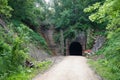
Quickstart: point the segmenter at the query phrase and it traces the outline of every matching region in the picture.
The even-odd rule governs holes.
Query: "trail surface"
[[[67,57],[66,57],[59,63],[55,65],[47,72],[40,76],[38,76],[32,80],[100,80],[100,79],[92,70],[88,65],[87,63],[87,59],[85,57],[77,56],[69,56]]]

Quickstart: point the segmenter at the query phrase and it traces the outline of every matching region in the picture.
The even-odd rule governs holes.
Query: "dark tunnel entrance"
[[[82,56],[82,45],[78,42],[72,42],[69,47],[69,54],[72,55],[77,55]]]

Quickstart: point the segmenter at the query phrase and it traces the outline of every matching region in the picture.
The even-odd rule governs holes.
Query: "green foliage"
[[[11,13],[12,9],[8,4],[8,0],[0,0],[0,16],[11,17],[10,11]]]
[[[96,69],[99,74],[106,80],[120,80],[120,62],[119,64],[120,58],[119,59],[120,55],[120,35],[119,37],[120,33],[120,27],[119,29],[120,25],[119,23],[120,21],[120,9],[119,4],[120,6],[120,0],[105,0],[105,1],[102,5],[102,2],[101,2],[94,4],[93,5],[88,7],[89,8],[84,9],[85,12],[92,12],[93,14],[89,16],[90,20],[96,22],[101,23],[106,22],[107,24],[107,25],[106,29],[108,30],[107,34],[107,39],[108,39],[102,48],[103,49],[100,49],[97,53],[97,54],[101,54],[105,56],[105,58],[103,59],[98,60],[97,62],[93,62],[93,64],[92,64]],[[103,72],[104,70],[104,74]]]
[[[54,0],[54,7],[53,7],[55,10],[52,18],[51,18],[53,22],[54,26],[55,24],[55,28],[57,31],[61,31],[59,30],[62,29],[64,33],[64,39],[68,38],[73,39],[75,38],[77,34],[78,34],[82,31],[86,32],[88,28],[99,29],[99,27],[102,25],[100,24],[93,23],[89,20],[88,15],[89,14],[84,13],[83,9],[87,7],[87,6],[96,2],[100,0],[88,0],[90,1],[86,0],[82,1],[84,0]],[[55,35],[57,36],[55,40],[59,40],[58,38],[61,36],[57,35],[60,33],[58,32],[59,33]]]
[[[25,36],[25,40],[26,39],[28,43],[32,43],[36,45],[36,46],[40,46],[41,44],[41,48],[47,49],[47,44],[44,38],[39,34],[35,32],[31,29],[29,28],[25,25],[19,21],[15,20],[17,21],[13,20],[13,24],[15,27],[14,28],[16,32],[17,33],[21,35],[24,35]],[[24,34],[24,33],[25,33],[26,34]]]
[[[15,0],[17,1],[11,0],[0,0],[0,17],[4,17],[6,22],[6,27],[7,27],[9,31],[7,32],[0,26],[0,62],[0,80],[28,80],[30,79],[29,75],[31,74],[33,75],[32,71],[37,70],[37,69],[31,69],[26,70],[24,63],[25,63],[26,58],[28,58],[28,44],[36,44],[37,48],[39,46],[42,46],[39,48],[42,48],[47,49],[47,45],[45,39],[39,34],[35,32],[28,27],[34,28],[35,30],[35,26],[41,25],[41,21],[45,20],[46,14],[44,14],[45,10],[44,10],[46,6],[42,3],[45,1],[38,2],[41,0]],[[41,69],[47,69],[48,64],[50,64],[50,62],[46,62],[44,63],[40,63],[44,66],[40,66],[39,68],[44,67],[46,67]],[[12,19],[13,20],[9,19],[9,23],[6,19],[7,17],[11,17]],[[36,4],[40,4],[39,5],[37,8]],[[27,26],[25,24],[29,25],[30,26],[29,27]],[[12,13],[9,12],[13,11],[12,12]]]
[[[51,61],[42,61],[44,62],[40,62],[35,65],[39,66],[36,68],[30,68],[32,69],[29,68],[25,69],[20,72],[19,72],[12,74],[8,77],[3,80],[30,80],[40,72],[42,72],[49,68],[52,63]]]
[[[19,80],[23,79],[24,77],[24,80],[29,80],[29,75],[28,73],[24,72],[20,73],[25,69],[24,67],[24,63],[26,59],[27,57],[28,59],[28,48],[27,48],[29,43],[31,42],[37,44],[38,47],[38,44],[43,45],[43,48],[47,48],[47,46],[45,40],[39,35],[32,30],[30,29],[25,25],[18,21],[13,21],[13,23],[10,23],[9,26],[9,35],[7,32],[6,34],[4,30],[1,26],[0,29],[0,41],[1,39],[0,46],[0,79],[3,79],[7,77],[7,76],[11,76],[8,78],[4,80],[10,80],[17,79],[18,77],[21,79],[18,79]],[[46,65],[51,63],[49,62],[45,62],[40,64],[44,66],[40,66],[40,68],[42,67],[47,68],[48,65]],[[28,76],[26,76],[27,74]]]
[[[43,47],[41,48],[47,49],[47,44],[44,38],[39,34],[33,31],[30,32],[31,39],[31,43],[33,40],[33,43],[37,46],[41,45]]]
[[[119,37],[120,33],[120,28],[119,28],[111,35],[110,33],[111,37],[110,36],[108,41],[107,41],[102,49],[99,50],[97,54],[101,54],[105,56],[105,58],[101,60],[101,59],[96,62],[92,62],[95,63],[93,65],[96,69],[99,74],[104,78],[107,80],[120,80],[120,76],[119,78],[120,74],[120,61],[119,63],[120,59],[120,35]],[[103,72],[104,70],[104,74]]]
[[[86,8],[85,7],[84,12],[91,12],[99,8],[100,6],[100,2],[97,2],[91,6],[88,7],[90,8]]]
[[[103,66],[103,64],[102,63],[105,61],[96,61],[96,62],[92,60],[91,61],[89,61],[89,63],[91,65],[91,67],[94,67],[95,71],[97,71],[97,74],[99,74],[104,80],[119,80],[119,79],[116,79],[117,77],[120,77],[119,76],[112,73],[112,74],[109,68],[106,68],[106,66]],[[101,64],[102,64],[102,65]],[[104,72],[103,72],[104,71]]]
[[[79,33],[82,31],[81,28],[82,24],[81,27],[79,23],[76,23],[75,25],[68,27],[70,28],[65,29],[63,33],[64,37],[64,39],[71,39],[71,41],[76,38],[76,37],[78,34]],[[61,32],[57,33],[54,37],[54,39],[56,42],[60,42],[60,36],[61,38],[60,33]],[[85,24],[83,30],[84,30],[89,26],[86,25]],[[79,27],[78,28],[78,26],[79,26]],[[77,34],[77,32],[78,32],[78,33]]]
[[[44,19],[42,12],[42,11],[41,7],[36,7],[36,6],[37,1],[35,0],[15,0],[17,1],[12,0],[8,0],[8,4],[12,7],[14,11],[12,13],[12,18],[15,19],[19,20],[25,23],[30,26],[31,26],[31,25],[35,27],[36,26],[40,25],[40,23],[39,25],[40,21]]]
[[[37,65],[40,70],[40,71],[44,71],[44,70],[48,69],[48,66],[49,68],[52,63],[51,61],[44,61],[42,62],[41,62],[38,64]]]
[[[93,47],[94,39],[90,37],[88,38],[90,39],[86,41],[88,41],[87,44],[86,48],[89,49],[91,49]]]
[[[108,25],[107,24],[107,29],[111,31],[115,31],[120,25],[119,23],[120,19],[120,9],[119,4],[120,6],[120,0],[107,0],[101,5],[100,6],[101,2],[94,4],[93,5],[88,7],[89,8],[84,9],[85,12],[90,12],[94,11],[94,13],[89,16],[89,17],[91,21],[95,21],[100,23],[105,22],[107,21]]]
[[[27,49],[24,45],[24,43],[26,43],[25,39],[24,41],[24,37],[23,35],[17,36],[18,35],[14,36],[14,32],[12,31],[10,31],[10,34],[5,33],[3,29],[2,28],[1,26],[0,29],[1,27],[0,31],[1,30],[0,32],[3,34],[0,34],[0,40],[1,38],[0,47],[0,79],[3,79],[10,74],[18,71],[22,70],[24,65],[25,60],[27,57],[27,51],[26,51]]]
[[[15,0],[17,1],[12,0],[8,0],[9,4],[14,10],[12,15],[14,16],[12,17],[18,17],[16,18],[23,19],[23,21],[26,17],[30,17],[31,16],[32,18],[33,14],[33,10],[32,12],[33,8],[34,4],[33,5],[34,0],[28,0],[30,1],[26,0]]]

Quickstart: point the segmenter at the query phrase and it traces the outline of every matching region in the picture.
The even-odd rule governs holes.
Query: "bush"
[[[14,29],[16,31],[16,33],[20,34],[20,35],[24,35],[26,39],[28,39],[27,42],[29,42],[35,44],[36,46],[41,46],[41,48],[43,48],[43,49],[47,49],[48,46],[47,46],[47,44],[45,40],[41,35],[36,32],[35,32],[27,26],[20,22],[20,21],[15,21],[15,20],[13,20],[13,24],[15,26]],[[23,34],[22,33],[23,33]],[[25,33],[25,34],[24,33]]]
[[[9,33],[5,33],[3,28],[1,26],[0,28],[0,34],[1,32],[0,37],[0,41],[1,39],[0,44],[0,79],[4,79],[4,78],[12,73],[21,71],[23,69],[25,60],[27,57],[27,49],[25,45],[24,45],[26,42],[25,35],[21,35],[26,33],[22,33],[18,35],[15,35],[14,31],[11,30],[11,27]]]
[[[42,72],[49,68],[52,62],[50,61],[45,61],[35,64],[39,67],[35,68],[36,67],[29,69],[31,68],[27,68],[21,71],[22,72],[15,73],[10,75],[9,77],[5,78],[5,80],[30,80],[37,74],[42,71]]]
[[[99,74],[104,78],[106,79],[104,80],[120,80],[120,61],[119,63],[120,59],[120,35],[119,37],[120,33],[120,28],[118,28],[114,33],[110,34],[109,33],[109,38],[107,42],[106,42],[104,46],[97,54],[101,54],[105,56],[105,58],[103,59],[101,59],[96,62],[92,62],[92,63],[96,69]]]

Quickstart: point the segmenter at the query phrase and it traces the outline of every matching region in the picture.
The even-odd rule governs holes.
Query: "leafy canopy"
[[[119,21],[120,23],[120,5],[119,7],[120,3],[120,0],[106,0],[101,6],[101,2],[93,4],[94,5],[87,7],[89,8],[84,9],[85,12],[92,12],[94,13],[90,15],[89,18],[91,21],[96,21],[100,23],[108,21],[106,22],[108,22],[107,29],[110,29],[108,30],[113,31],[117,29],[120,25]],[[94,11],[96,12],[93,12]]]
[[[9,13],[13,10],[8,4],[8,0],[0,0],[0,17],[4,17],[3,16],[7,17],[11,17],[11,13]]]

